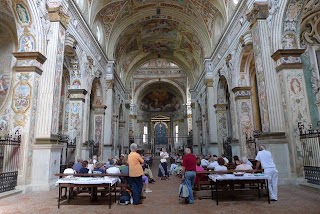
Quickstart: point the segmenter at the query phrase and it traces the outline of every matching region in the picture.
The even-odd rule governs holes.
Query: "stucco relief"
[[[94,118],[95,123],[94,128],[94,139],[95,143],[99,143],[99,152],[101,151],[102,135],[103,129],[102,131],[102,126],[103,116],[101,115],[95,115]]]
[[[35,41],[34,36],[29,33],[25,33],[27,34],[23,34],[20,38],[19,41],[20,46],[19,49],[20,52],[31,52],[35,50]]]
[[[262,58],[262,54],[260,36],[259,28],[255,26],[253,29],[253,42],[254,44],[253,49],[254,47],[255,64],[257,76],[258,90],[258,94],[260,105],[260,109],[262,124],[262,131],[265,132],[269,132],[270,128],[269,126],[270,126],[268,111],[267,97],[266,92],[266,88],[264,72]]]
[[[227,135],[228,137],[227,122],[227,116],[226,112],[221,113],[223,112],[217,114],[218,124],[218,134],[220,139],[220,143],[221,142],[226,139]]]
[[[61,94],[62,76],[63,67],[64,53],[64,47],[65,35],[65,31],[61,25],[60,27],[58,37],[57,51],[56,60],[55,72],[54,83],[53,98],[52,119],[51,132],[54,133],[58,133],[59,123],[58,125],[59,120],[60,92]]]

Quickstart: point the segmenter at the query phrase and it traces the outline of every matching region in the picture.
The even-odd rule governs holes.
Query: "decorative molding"
[[[11,53],[16,57],[17,60],[35,60],[40,63],[43,64],[46,60],[47,59],[44,55],[39,52],[15,52]]]
[[[247,20],[248,21],[252,24],[250,25],[253,26],[257,21],[258,20],[264,20],[268,18],[269,14],[269,5],[267,3],[261,2],[262,3],[255,2],[253,6],[253,8],[250,12],[246,14]]]
[[[215,104],[214,106],[216,110],[216,113],[221,112],[225,112],[227,109],[227,104]]]
[[[69,89],[68,91],[70,95],[69,94],[70,101],[80,101],[85,102],[85,95],[87,94],[87,90],[83,89]]]
[[[52,8],[48,8],[49,21],[50,20],[52,22],[60,22],[63,26],[66,29],[69,23],[69,16],[68,16],[64,13],[62,5],[58,7]]]
[[[253,87],[249,86],[244,86],[240,87],[236,87],[232,89],[233,93],[234,91],[235,97],[236,100],[241,99],[250,99],[251,93],[251,88]]]
[[[271,56],[276,62],[277,66],[275,70],[280,71],[284,69],[301,69],[302,67],[302,65],[300,57],[305,51],[305,49],[279,49]]]

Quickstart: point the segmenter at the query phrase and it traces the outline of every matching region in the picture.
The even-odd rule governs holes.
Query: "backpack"
[[[120,192],[119,203],[121,205],[126,205],[130,204],[131,198],[131,194],[127,191],[124,190]]]

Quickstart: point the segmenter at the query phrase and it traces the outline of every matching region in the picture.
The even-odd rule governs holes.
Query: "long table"
[[[262,182],[265,181],[267,192],[268,198],[268,202],[270,205],[270,199],[268,186],[268,182],[269,176],[264,174],[251,174],[247,173],[242,176],[236,176],[233,174],[222,174],[224,175],[218,174],[212,174],[208,175],[210,181],[214,183],[215,184],[216,202],[217,206],[218,204],[218,195],[219,191],[218,190],[218,186],[223,184],[225,185],[244,184],[250,184],[254,183],[258,184],[258,189],[259,199],[260,197],[260,184],[263,185]],[[213,199],[213,189],[211,184],[211,189],[212,201]]]
[[[111,207],[111,186],[116,185],[117,185],[118,178],[116,177],[65,177],[60,179],[59,178],[55,185],[59,185],[58,210],[60,207],[60,202],[62,198],[61,194],[61,190],[63,187],[66,188],[77,187],[81,188],[86,187],[88,188],[91,187],[94,189],[98,187],[108,188],[109,192],[109,210]],[[116,203],[116,188],[114,188],[114,193],[115,201]],[[69,200],[69,195],[68,198]]]

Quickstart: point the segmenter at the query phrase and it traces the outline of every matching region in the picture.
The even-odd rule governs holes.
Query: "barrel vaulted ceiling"
[[[105,48],[106,53],[109,60],[115,60],[117,63],[117,70],[125,79],[133,72],[148,60],[160,58],[166,59],[176,63],[181,68],[185,70],[190,80],[194,82],[196,78],[203,70],[203,59],[211,56],[214,46],[220,37],[222,31],[227,19],[227,5],[230,0],[132,0],[93,0],[90,6],[91,8],[88,19],[92,26],[101,26],[103,34],[103,41],[101,45]]]

